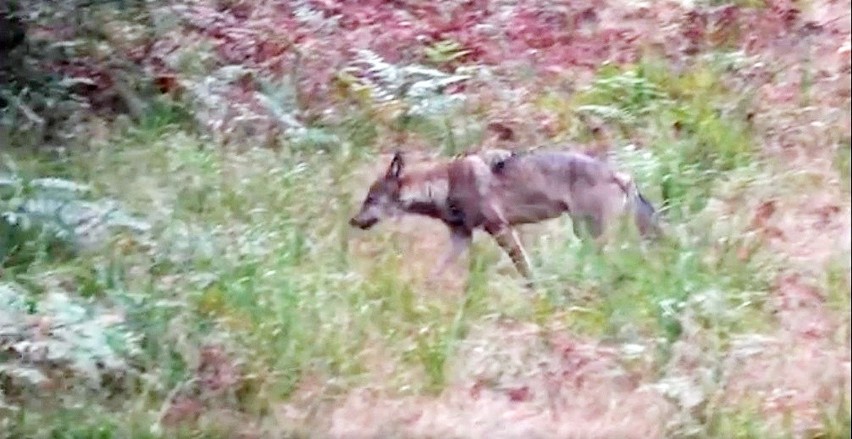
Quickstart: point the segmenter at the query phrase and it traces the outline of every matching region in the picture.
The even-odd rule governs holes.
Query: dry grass
[[[744,43],[742,53],[708,47],[706,55],[740,59],[729,69],[723,62],[655,56],[653,47],[684,22],[683,11],[665,3],[604,2],[597,14],[600,29],[623,21],[650,47],[638,62],[592,70],[579,65],[524,77],[520,68],[541,54],[492,66],[491,78],[471,80],[466,117],[472,125],[499,120],[513,133],[509,140],[486,136],[481,144],[522,149],[541,143],[591,138],[579,107],[605,108],[612,119],[600,123],[608,148],[656,203],[668,196],[667,225],[676,243],[653,248],[627,242],[600,256],[575,240],[566,218],[522,228],[522,235],[545,282],[537,294],[526,293],[508,259],[484,233],[476,235],[474,248],[434,286],[425,277],[449,244],[446,229],[435,221],[408,217],[386,222],[367,233],[346,226],[371,180],[384,169],[399,138],[380,122],[355,113],[349,122],[376,129],[375,143],[359,144],[350,128],[328,128],[344,140],[338,149],[264,149],[248,141],[231,151],[167,124],[125,129],[91,122],[97,138],[67,157],[61,173],[92,182],[98,193],[120,199],[155,225],[144,239],[124,237],[73,260],[38,258],[30,265],[0,272],[3,280],[32,286],[37,291],[86,285],[101,300],[126,307],[125,323],[144,340],[136,386],[108,401],[95,397],[56,413],[34,409],[46,395],[38,394],[20,417],[3,418],[19,436],[45,437],[108,431],[103,437],[140,437],[217,434],[222,437],[487,438],[839,437],[850,432],[850,246],[852,222],[848,161],[838,159],[850,146],[849,52],[838,51],[850,36],[849,2],[813,1],[802,17],[825,24],[824,37],[806,40],[788,33],[756,49]],[[437,155],[433,137],[411,133],[404,146],[413,162]],[[55,171],[42,157],[20,154],[15,161],[33,175]],[[350,114],[349,101],[336,112]]]

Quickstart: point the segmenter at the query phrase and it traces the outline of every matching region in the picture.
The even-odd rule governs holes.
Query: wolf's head
[[[372,183],[359,211],[349,222],[351,226],[366,230],[377,224],[380,220],[397,214],[401,206],[400,196],[401,188],[401,178],[404,167],[404,162],[401,152],[396,152],[386,172]]]

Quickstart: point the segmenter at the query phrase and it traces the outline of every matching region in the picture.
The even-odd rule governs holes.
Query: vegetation
[[[693,5],[618,2],[302,1],[18,1],[0,8],[0,437],[271,437],[850,437],[850,83],[848,2],[697,2]],[[521,150],[565,146],[604,154],[633,175],[647,196],[662,209],[669,240],[654,246],[629,239],[600,254],[574,238],[568,218],[522,228],[541,284],[535,293],[526,292],[507,258],[487,239],[477,236],[472,254],[435,285],[425,275],[448,245],[442,225],[411,217],[364,233],[346,224],[391,149],[402,148],[414,157],[445,155],[494,146]]]

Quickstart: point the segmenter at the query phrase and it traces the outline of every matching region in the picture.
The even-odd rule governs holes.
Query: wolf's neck
[[[400,198],[403,210],[409,213],[424,215],[432,217],[440,217],[442,211],[445,207],[449,188],[448,177],[445,170],[433,168],[411,173],[403,177]]]

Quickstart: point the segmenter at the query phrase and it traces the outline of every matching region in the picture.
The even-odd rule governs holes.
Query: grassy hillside
[[[20,73],[3,86],[0,185],[0,437],[413,437],[601,437],[848,437],[850,433],[850,2],[637,3],[611,0],[574,2],[230,2],[183,1],[170,5],[108,3],[49,15],[26,14],[29,53],[12,52],[50,86],[31,87]],[[528,292],[507,258],[485,234],[475,236],[475,248],[434,285],[426,277],[449,244],[446,230],[431,220],[404,217],[363,233],[348,226],[370,182],[386,167],[391,149],[402,148],[415,160],[496,146],[520,150],[563,147],[609,154],[662,210],[671,242],[654,246],[626,240],[600,254],[574,238],[568,217],[521,229],[541,283],[536,292]],[[20,7],[31,12],[45,6],[32,0]]]

